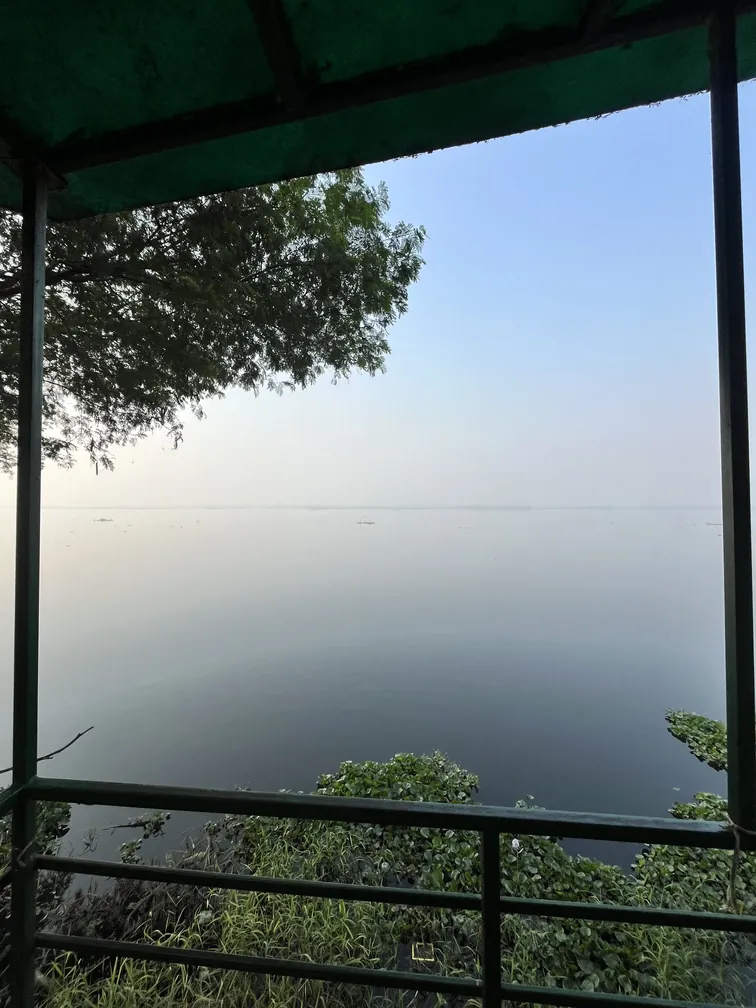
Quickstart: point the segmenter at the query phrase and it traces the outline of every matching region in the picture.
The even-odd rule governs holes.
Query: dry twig
[[[72,739],[67,743],[61,747],[49,753],[37,758],[37,762],[51,759],[71,746],[83,736],[93,729],[95,725],[93,725],[80,732]],[[13,768],[12,766],[0,770],[0,774],[11,772]]]

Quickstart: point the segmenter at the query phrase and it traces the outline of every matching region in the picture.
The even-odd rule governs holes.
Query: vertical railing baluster
[[[724,572],[725,642],[728,748],[728,798],[731,820],[750,830],[756,829],[756,712],[754,691],[753,607],[748,404],[746,362],[746,329],[738,111],[738,79],[736,45],[736,16],[732,0],[718,0],[713,5],[710,32],[710,76],[720,394]]]
[[[501,888],[500,865],[500,839],[498,831],[488,829],[482,833],[482,954],[483,1008],[500,1008],[501,1002],[501,919],[500,906]]]
[[[18,419],[13,720],[13,783],[24,786],[36,774],[37,756],[40,521],[41,491],[42,372],[44,329],[45,244],[47,216],[47,178],[39,165],[29,162],[23,168],[22,237]],[[34,1002],[36,903],[36,883],[31,858],[36,828],[36,803],[23,794],[14,807],[12,819],[13,873],[11,915],[11,1008],[31,1008]]]

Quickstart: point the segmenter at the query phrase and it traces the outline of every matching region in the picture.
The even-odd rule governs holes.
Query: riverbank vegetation
[[[701,761],[706,763],[716,770],[725,770],[727,766],[727,731],[723,723],[692,712],[669,710],[666,715],[669,731],[673,736],[687,745],[691,753]]]
[[[260,956],[288,957],[357,966],[474,976],[480,972],[480,918],[478,914],[255,893],[223,892],[122,880],[64,898],[42,875],[46,927],[69,933]],[[664,928],[503,915],[502,968],[505,981],[712,1002],[742,1003],[752,955],[750,943],[736,935]],[[206,867],[271,876],[475,892],[481,890],[478,839],[475,833],[253,818],[228,817],[206,825],[202,838],[168,860],[187,867]],[[566,853],[557,838],[501,836],[503,892],[520,896],[755,913],[756,856],[741,855],[734,887],[731,883],[732,852],[654,847],[638,852],[629,872],[600,860]],[[307,981],[132,962],[87,962],[52,954],[40,964],[42,1001],[49,1008],[123,1008],[207,1005],[312,1008],[316,1006],[421,1006],[476,1003]],[[343,763],[335,774],[322,775],[315,793],[462,803],[475,802],[479,780],[437,752],[429,756],[399,755],[386,763]],[[669,729],[706,762],[722,761],[724,726],[694,714],[668,713]],[[669,810],[679,818],[726,819],[725,800],[715,794],[699,794]],[[43,846],[55,850],[66,827],[67,808],[47,808],[43,822]],[[433,945],[432,962],[414,962],[409,951],[415,942]],[[141,839],[122,845],[124,860],[141,859]],[[7,833],[0,832],[0,856],[9,843]],[[153,833],[158,820],[146,820],[145,834]]]

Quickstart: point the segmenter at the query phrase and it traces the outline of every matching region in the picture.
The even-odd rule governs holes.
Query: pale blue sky
[[[132,506],[282,504],[711,504],[719,501],[717,388],[710,152],[707,96],[369,168],[370,179],[387,181],[394,216],[427,226],[426,267],[411,294],[410,311],[394,329],[387,374],[373,379],[358,377],[334,387],[329,382],[282,397],[234,393],[207,406],[207,420],[187,423],[184,446],[174,453],[160,436],[118,453],[116,473],[96,475],[84,459],[72,473],[48,467],[44,480],[44,503],[59,505]],[[756,267],[756,134],[751,127],[756,111],[756,85],[741,88],[746,262],[750,290]],[[2,485],[2,502],[12,501],[11,482]]]

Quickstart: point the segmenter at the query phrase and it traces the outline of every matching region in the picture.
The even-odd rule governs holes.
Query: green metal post
[[[47,177],[40,165],[28,162],[23,168],[23,200],[18,422],[13,723],[13,784],[23,787],[37,772],[38,664],[42,383],[44,321],[45,249],[47,209]],[[29,1008],[33,1005],[35,965],[34,936],[36,928],[35,893],[36,880],[31,856],[36,829],[36,802],[22,793],[13,810],[12,827],[13,866],[11,925],[12,971],[11,1008]]]
[[[501,983],[501,912],[500,837],[498,831],[488,829],[482,833],[482,969],[483,993],[482,1002],[483,1008],[500,1008],[502,998]]]
[[[738,80],[736,42],[737,18],[732,0],[714,2],[710,28],[710,75],[720,391],[723,522],[726,680],[728,740],[728,798],[730,815],[734,822],[750,830],[756,829],[756,711],[754,693],[753,604],[745,304],[738,108]]]

